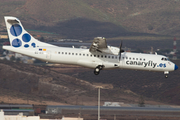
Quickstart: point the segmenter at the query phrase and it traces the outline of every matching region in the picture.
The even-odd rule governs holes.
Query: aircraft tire
[[[165,78],[168,78],[168,74],[165,74]]]
[[[101,72],[100,71],[99,67],[96,67],[94,70],[94,74],[97,75]]]

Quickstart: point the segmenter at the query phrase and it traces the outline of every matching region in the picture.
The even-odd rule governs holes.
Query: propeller
[[[121,58],[121,53],[125,51],[123,50],[122,49],[122,40],[121,43],[119,47],[119,54],[118,52],[119,58],[119,62]]]

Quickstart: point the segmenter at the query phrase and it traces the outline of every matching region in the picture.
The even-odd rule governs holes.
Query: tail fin
[[[6,16],[4,17],[6,25],[9,38],[10,42],[10,45],[16,48],[32,48],[47,46],[54,46],[46,43],[44,43],[39,41],[29,34],[23,27],[19,19],[14,17],[8,16]]]

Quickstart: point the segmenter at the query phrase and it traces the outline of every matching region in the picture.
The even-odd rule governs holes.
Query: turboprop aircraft
[[[42,42],[36,39],[27,32],[23,27],[19,19],[14,17],[9,16],[5,16],[5,21],[10,42],[10,46],[4,45],[3,48],[4,49],[18,53],[38,59],[48,62],[65,64],[69,64],[82,66],[94,69],[94,74],[97,75],[99,74],[101,70],[110,69],[115,69],[119,68],[123,69],[142,70],[153,71],[157,71],[164,72],[166,78],[168,77],[169,71],[173,71],[178,69],[178,66],[176,65],[172,62],[166,57],[162,55],[152,54],[133,53],[125,52],[121,49],[122,45],[121,43],[119,49],[118,47],[108,46],[104,37],[97,37],[94,39],[92,44],[89,49],[72,48],[62,47],[57,46]]]

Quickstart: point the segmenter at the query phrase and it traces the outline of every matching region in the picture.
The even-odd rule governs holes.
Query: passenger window
[[[89,56],[89,54],[86,55]]]
[[[112,59],[114,59],[114,56],[112,56]]]
[[[140,57],[140,62],[142,60]]]
[[[129,58],[130,60],[132,59],[130,58]]]
[[[61,53],[64,54],[64,52]]]
[[[128,57],[125,58],[128,59]]]
[[[107,57],[110,58],[110,56]]]
[[[74,55],[74,53],[71,54]]]
[[[135,58],[132,59],[135,60]]]
[[[71,54],[70,52],[69,55]]]
[[[90,56],[92,57],[92,53]]]
[[[75,54],[78,55],[78,53]]]
[[[67,54],[67,52],[64,53]]]
[[[101,55],[101,58],[103,58],[103,55]]]
[[[105,59],[107,57],[105,54]]]
[[[96,57],[96,55],[93,56]]]
[[[138,60],[138,58],[135,59]]]
[[[60,54],[60,52],[57,53]]]
[[[85,54],[82,55],[85,56]]]
[[[144,59],[143,59],[144,61],[146,60]]]
[[[80,54],[79,54],[80,56],[82,55]]]
[[[96,56],[99,57],[99,55]]]

